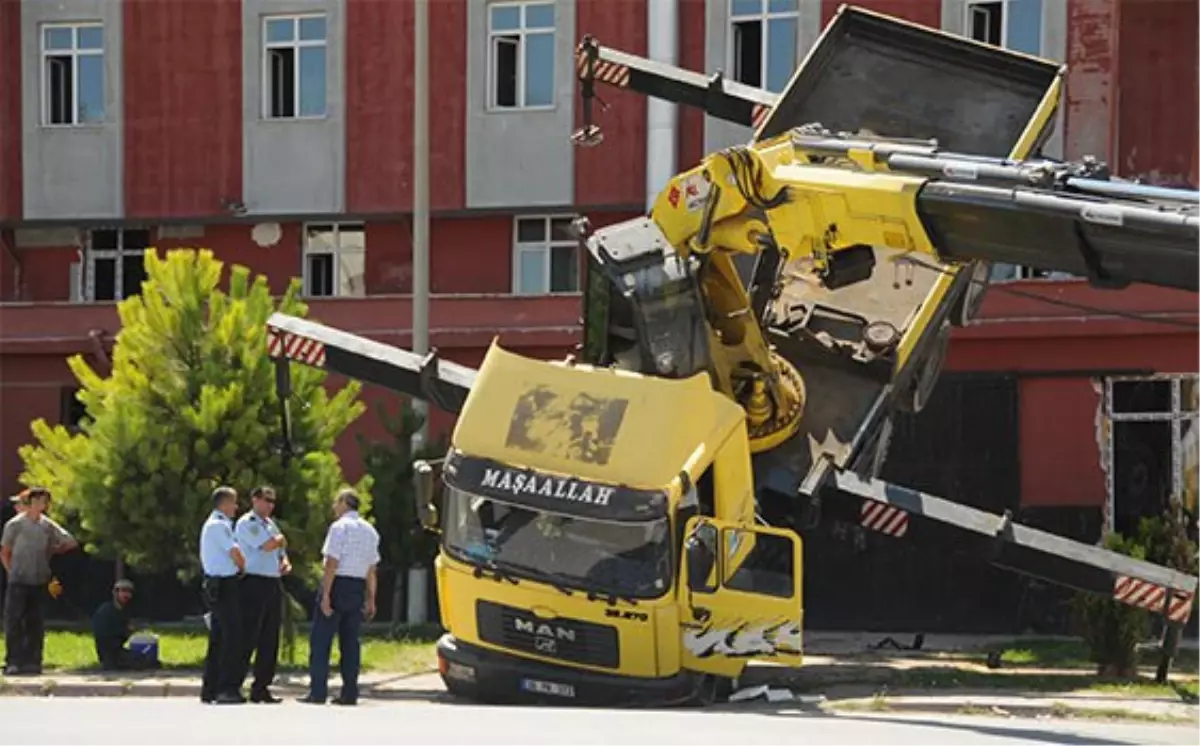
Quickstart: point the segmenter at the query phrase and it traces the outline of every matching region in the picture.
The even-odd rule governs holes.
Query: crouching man
[[[96,652],[102,669],[107,671],[152,669],[159,667],[159,662],[150,655],[127,648],[126,644],[133,632],[133,628],[129,607],[133,594],[134,586],[131,580],[123,579],[115,582],[112,600],[101,605],[93,615],[92,622]]]

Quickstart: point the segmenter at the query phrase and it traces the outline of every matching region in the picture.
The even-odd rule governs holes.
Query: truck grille
[[[567,618],[542,619],[528,611],[480,600],[477,604],[477,627],[480,638],[485,642],[519,651],[581,664],[612,668],[619,667],[618,631],[613,627]]]

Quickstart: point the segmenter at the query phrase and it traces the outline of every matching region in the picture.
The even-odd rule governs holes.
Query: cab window
[[[795,575],[793,543],[791,538],[774,534],[758,533],[747,529],[728,528],[723,531],[724,567],[725,587],[734,590],[783,598],[793,597],[795,586]]]

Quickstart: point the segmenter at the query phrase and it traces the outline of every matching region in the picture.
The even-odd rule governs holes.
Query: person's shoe
[[[214,700],[216,704],[244,704],[247,700],[238,693],[232,692],[224,692],[218,695]]]
[[[21,672],[20,667],[13,665],[6,665],[3,670],[3,676],[15,676],[20,675]]]
[[[40,675],[44,672],[42,666],[38,664],[28,664],[19,666],[18,673],[22,675]]]
[[[305,704],[314,704],[325,705],[325,699],[314,697],[311,693],[301,697],[297,698],[297,702]]]
[[[282,699],[275,697],[268,691],[263,691],[259,692],[251,692],[250,698],[250,702],[254,703],[277,704],[282,702]]]
[[[213,695],[205,693],[200,695],[200,701],[204,704],[212,704],[215,702],[215,698]]]
[[[331,704],[342,706],[354,706],[357,704],[357,700],[344,698],[343,696],[339,695],[331,700]]]

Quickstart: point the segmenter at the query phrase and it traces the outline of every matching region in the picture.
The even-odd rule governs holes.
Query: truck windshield
[[[446,513],[443,542],[447,552],[461,561],[492,566],[510,575],[544,581],[564,588],[605,593],[628,598],[654,598],[662,595],[671,585],[671,556],[667,518],[644,522],[614,522],[579,518],[558,513],[544,512],[468,493],[447,485],[444,506]]]

